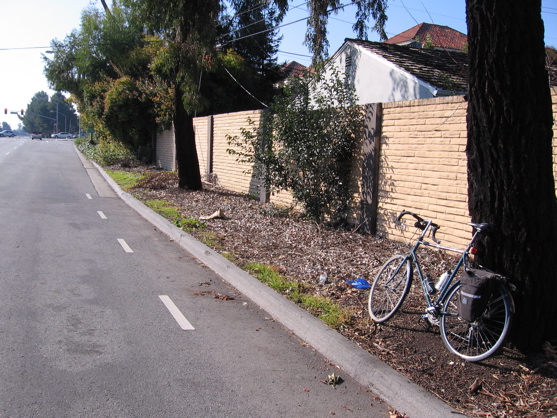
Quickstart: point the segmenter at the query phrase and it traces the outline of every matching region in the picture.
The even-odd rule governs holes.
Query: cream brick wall
[[[416,212],[423,217],[432,219],[442,227],[436,236],[446,245],[461,248],[468,242],[471,229],[464,224],[470,221],[467,204],[466,127],[466,113],[467,105],[462,96],[389,103],[383,104],[377,233],[391,239],[402,240],[416,229],[411,226],[403,233],[394,227],[394,219],[399,212],[404,209]],[[261,119],[262,111],[248,111],[213,116],[213,178],[224,188],[243,194],[259,195],[259,182],[252,177],[250,165],[237,163],[235,156],[225,151],[229,148],[227,136],[241,136],[241,128],[249,128],[248,117],[258,124]],[[194,119],[197,147],[201,172],[204,179],[207,167],[208,117]],[[165,133],[157,138],[157,158],[166,169],[176,169],[169,163],[175,161],[173,135]],[[557,97],[557,87],[552,92],[554,121],[553,158],[557,190]],[[283,192],[270,197],[272,202],[286,206],[292,205],[292,195]],[[360,194],[361,173],[358,168],[361,160],[358,156],[354,172],[353,189],[356,196]],[[362,222],[355,215],[354,222]]]
[[[437,236],[445,245],[463,248],[469,240],[471,229],[464,224],[470,221],[467,203],[467,170],[465,150],[466,146],[466,113],[467,105],[462,96],[390,103],[383,104],[383,116],[381,150],[378,222],[378,234],[394,240],[404,240],[416,230],[410,225],[405,231],[395,228],[394,220],[399,212],[404,209],[415,212],[427,219],[432,219],[441,226]],[[554,175],[557,188],[557,88],[552,88],[554,122],[553,129],[553,149]]]
[[[259,196],[259,186],[260,182],[252,175],[252,167],[248,164],[239,163],[236,156],[232,155],[227,152],[229,148],[227,136],[237,136],[241,138],[241,128],[249,128],[249,119],[253,120],[258,127],[263,113],[261,110],[249,111],[216,115],[215,114],[213,122],[213,175],[219,185],[229,190],[250,195]]]
[[[379,183],[378,234],[391,239],[400,240],[411,237],[415,230],[411,225],[403,232],[395,227],[394,220],[399,212],[404,209],[414,212],[427,219],[432,219],[441,226],[437,236],[444,245],[463,247],[469,238],[469,229],[464,224],[469,221],[467,202],[467,172],[465,152],[466,140],[466,111],[467,105],[462,96],[389,103],[383,105],[383,115]]]

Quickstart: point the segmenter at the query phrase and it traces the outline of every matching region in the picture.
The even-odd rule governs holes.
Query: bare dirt
[[[308,221],[287,211],[227,191],[213,185],[205,184],[204,190],[196,192],[178,189],[176,174],[156,171],[130,192],[142,200],[166,200],[178,208],[184,218],[198,219],[222,209],[224,217],[204,221],[205,227],[192,230],[191,234],[206,242],[210,236],[211,246],[241,266],[251,261],[275,266],[282,275],[303,283],[310,292],[330,298],[345,307],[352,308],[349,320],[338,331],[407,377],[467,416],[498,417],[557,417],[557,348],[548,344],[543,354],[527,355],[507,346],[499,355],[479,363],[469,363],[448,352],[443,345],[438,328],[428,326],[421,318],[425,307],[420,287],[415,281],[409,296],[393,320],[381,325],[373,323],[367,312],[368,291],[355,289],[345,282],[361,277],[371,282],[379,267],[392,255],[402,248],[403,244],[350,231],[331,229]],[[434,278],[438,276],[450,260],[449,256],[436,252],[425,252],[422,256],[422,264]],[[319,276],[327,275],[327,284],[319,284]]]

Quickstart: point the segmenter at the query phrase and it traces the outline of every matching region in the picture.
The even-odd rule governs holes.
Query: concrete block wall
[[[260,182],[255,177],[252,172],[252,168],[249,164],[237,162],[237,156],[229,154],[227,151],[230,147],[227,136],[237,136],[241,139],[241,132],[242,128],[249,129],[249,119],[255,121],[255,126],[259,126],[264,111],[260,110],[222,114],[213,116],[213,160],[212,167],[213,179],[221,186],[229,190],[255,196],[259,196],[260,190]]]
[[[463,248],[469,240],[471,229],[465,224],[470,221],[467,204],[466,129],[466,115],[467,105],[462,96],[388,103],[382,104],[379,184],[377,218],[377,234],[391,239],[402,240],[416,230],[409,221],[405,232],[395,228],[394,221],[397,214],[404,209],[416,212],[423,217],[432,219],[441,226],[437,236],[445,245]],[[237,157],[226,152],[229,147],[227,136],[241,135],[241,129],[249,127],[248,118],[260,123],[262,111],[247,111],[194,119],[197,148],[201,172],[205,180],[207,171],[212,173],[211,178],[224,188],[235,192],[257,196],[260,192],[259,183],[250,173],[251,167],[247,164],[241,164],[236,161]],[[176,170],[173,134],[169,131],[158,135],[157,146],[157,160],[165,169]],[[554,122],[553,159],[557,190],[557,105],[557,88],[552,88]],[[358,168],[363,158],[358,155],[352,185],[355,195],[361,195],[361,172]],[[293,205],[291,193],[282,192],[271,196],[269,201],[285,206]],[[363,221],[357,217],[357,203],[353,218],[356,224]],[[212,133],[212,156],[207,142]],[[212,117],[212,125],[207,121]]]
[[[388,238],[402,241],[407,237],[411,237],[416,230],[413,226],[413,222],[407,221],[408,228],[404,231],[396,227],[394,221],[398,213],[403,210],[413,211],[426,219],[432,219],[441,227],[437,235],[444,245],[460,247],[464,247],[470,237],[470,228],[465,225],[469,220],[467,202],[467,172],[465,151],[466,143],[466,114],[467,104],[461,95],[452,97],[428,99],[383,104],[383,111],[380,160],[378,215],[377,234]]]
[[[159,167],[165,170],[172,171],[176,171],[176,158],[175,153],[174,134],[173,127],[172,129],[163,131],[163,132],[157,134],[156,149],[156,159],[155,164]]]

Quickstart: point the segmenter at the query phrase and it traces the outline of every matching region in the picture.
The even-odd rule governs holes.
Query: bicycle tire
[[[370,316],[375,322],[380,323],[387,321],[395,314],[402,304],[408,293],[411,284],[412,274],[412,265],[410,260],[405,256],[401,255],[397,255],[388,260],[382,267],[375,279],[371,288],[368,303],[368,308]]]
[[[465,321],[458,316],[458,303],[460,296],[461,284],[456,284],[444,301],[440,325],[441,336],[444,344],[449,351],[470,362],[475,362],[487,359],[497,353],[503,346],[510,329],[514,307],[511,295],[505,283],[499,282],[495,288],[486,308],[481,316],[472,323]]]

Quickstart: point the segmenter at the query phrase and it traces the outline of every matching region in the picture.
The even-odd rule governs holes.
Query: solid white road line
[[[106,215],[101,211],[97,211],[97,212],[101,218],[102,219],[107,219]]]
[[[193,326],[185,317],[176,306],[170,298],[166,295],[159,295],[159,297],[173,316],[180,326],[182,330],[196,330]]]
[[[126,253],[132,253],[134,252],[125,241],[124,239],[117,239],[120,244],[123,248]]]

